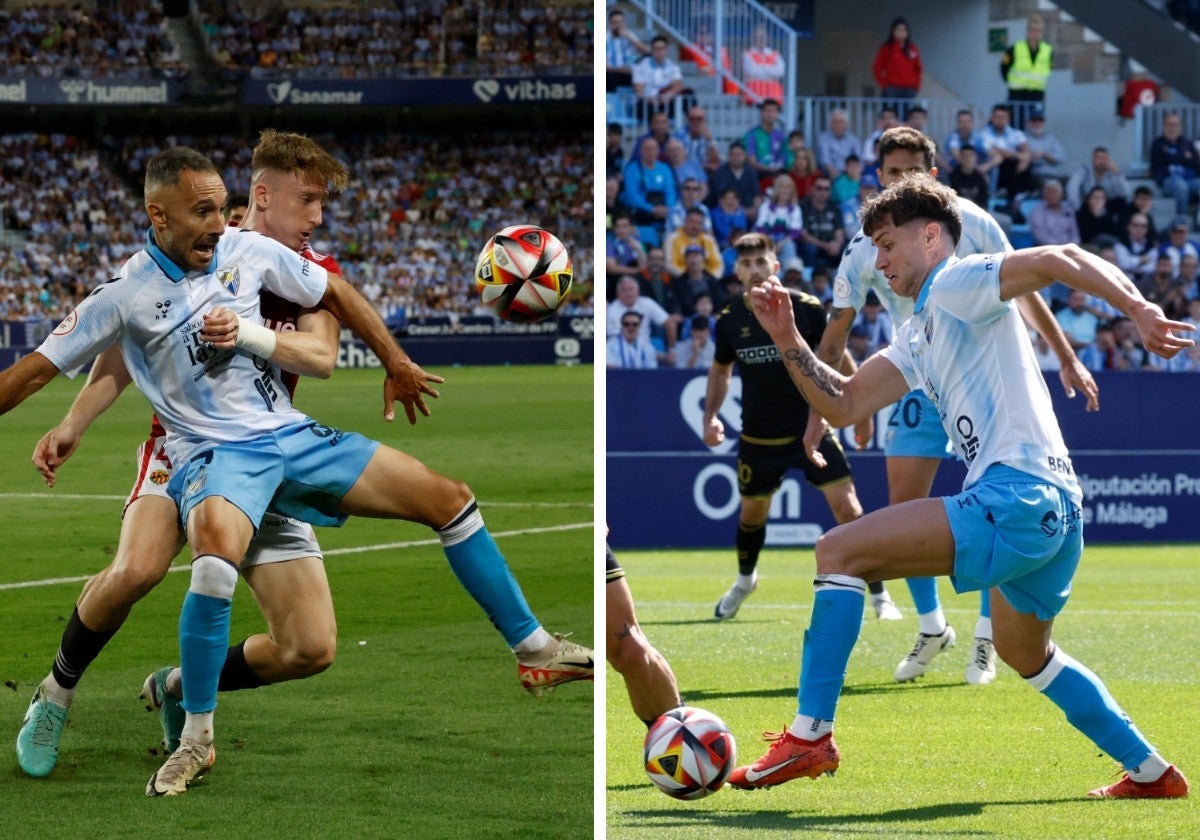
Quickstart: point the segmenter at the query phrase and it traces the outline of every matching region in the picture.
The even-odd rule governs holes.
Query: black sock
[[[745,575],[751,575],[755,570],[761,550],[765,542],[766,522],[755,526],[747,526],[739,521],[735,544],[736,546],[739,573]]]
[[[868,584],[869,593],[873,595],[878,595],[885,592],[885,588],[883,582],[872,582]]]
[[[266,683],[253,671],[246,661],[244,651],[245,640],[237,645],[229,647],[219,678],[218,691],[228,691],[258,688]]]
[[[66,689],[74,689],[86,670],[117,631],[97,632],[89,629],[82,622],[75,607],[63,634],[52,670],[52,674],[59,685]]]

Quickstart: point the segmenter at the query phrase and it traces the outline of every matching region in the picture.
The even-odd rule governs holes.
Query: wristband
[[[235,347],[246,350],[254,355],[264,359],[269,359],[276,347],[277,339],[276,333],[271,329],[238,316],[238,332],[235,342]]]

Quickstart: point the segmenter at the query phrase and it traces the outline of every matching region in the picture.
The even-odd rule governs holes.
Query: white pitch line
[[[128,497],[120,495],[84,494],[34,493],[0,493],[0,499],[53,500],[86,500],[109,501],[124,501]],[[521,507],[542,508],[591,508],[595,506],[592,502],[562,502],[558,503],[546,502],[505,502],[479,501],[478,504],[483,507],[504,507],[517,508]]]
[[[433,538],[363,546],[342,548],[322,551],[325,557],[365,553],[402,548],[438,545],[440,540]],[[492,538],[499,539],[508,537],[578,530],[593,527],[595,523],[585,522],[537,528],[497,532],[492,533]],[[27,581],[0,584],[0,591],[42,587],[63,584],[80,583],[89,580],[91,575],[78,576]],[[172,565],[167,572],[178,572],[190,569],[190,564]]]

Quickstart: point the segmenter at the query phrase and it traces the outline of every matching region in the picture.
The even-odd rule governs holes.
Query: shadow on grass
[[[630,810],[622,816],[636,826],[637,821],[646,820],[643,827],[661,830],[676,826],[709,826],[722,829],[778,830],[793,834],[799,832],[817,832],[821,835],[875,833],[888,824],[929,822],[944,819],[956,819],[982,815],[989,806],[1037,806],[1078,802],[1071,798],[1031,798],[1027,800],[963,802],[901,808],[873,813],[828,815],[808,813],[802,810],[772,811],[758,811],[751,813],[733,813],[718,811],[682,811],[678,809],[656,809]],[[965,829],[938,830],[937,825],[930,825],[918,833],[932,836],[1003,837],[1004,833]],[[609,786],[610,791],[630,789],[636,786]]]
[[[710,612],[709,614],[689,619],[670,620],[638,621],[644,627],[652,627],[659,626],[663,627],[680,626],[707,625],[717,626],[724,623],[715,619]],[[780,623],[776,621],[761,620],[761,621],[739,619],[737,623],[740,627],[742,625],[769,624],[774,625]]]
[[[844,686],[841,696],[853,696],[910,691],[926,692],[952,690],[971,690],[975,688],[964,683],[919,683],[899,684],[893,681]],[[758,688],[739,691],[717,690],[686,690],[684,699],[688,702],[718,699],[795,697],[797,690],[795,684],[771,688]]]

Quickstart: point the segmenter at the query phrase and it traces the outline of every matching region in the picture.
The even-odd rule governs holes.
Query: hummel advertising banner
[[[240,98],[241,104],[255,106],[352,106],[487,105],[549,105],[569,103],[587,103],[592,101],[593,84],[591,76],[557,76],[527,77],[420,78],[340,80],[299,79],[272,81],[249,79],[242,82]]]
[[[120,106],[171,105],[178,103],[186,84],[179,80],[156,79],[141,77],[109,77],[98,79],[18,77],[0,75],[0,104],[63,105],[75,105],[91,107]]]
[[[734,376],[720,416],[730,440],[713,450],[702,443],[703,404],[706,378],[702,371],[606,371],[606,515],[614,547],[732,547],[739,507],[735,439],[740,426],[741,380]],[[1200,449],[1194,421],[1200,414],[1200,376],[1183,373],[1099,373],[1101,412],[1086,414],[1081,397],[1067,401],[1055,373],[1046,378],[1084,499],[1085,538],[1092,542],[1196,542],[1200,537]],[[768,545],[811,545],[835,524],[822,494],[807,484],[802,473],[792,470],[773,500],[766,533]],[[881,446],[890,411],[876,418],[876,439],[866,451],[855,451],[846,434],[841,439],[853,469],[857,493],[867,512],[887,503],[885,458]],[[945,460],[937,473],[934,495],[959,493],[966,470],[958,461]]]

